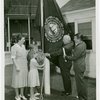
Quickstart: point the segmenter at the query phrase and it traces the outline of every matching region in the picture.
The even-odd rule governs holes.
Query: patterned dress
[[[27,52],[24,45],[21,46],[16,43],[13,47],[12,45],[11,52],[11,58],[14,58],[16,63],[16,65],[15,67],[14,63],[13,66],[12,82],[12,87],[17,88],[26,87],[27,85],[27,77],[28,73],[27,64]],[[16,71],[16,66],[19,68],[20,71],[18,71],[20,72]]]

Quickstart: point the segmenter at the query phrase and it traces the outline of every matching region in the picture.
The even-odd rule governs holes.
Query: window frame
[[[92,38],[92,49],[91,50],[87,50],[87,52],[91,52],[95,51],[95,43],[93,38],[97,37],[95,36],[96,32],[94,30],[94,26],[95,22],[94,24],[94,18],[81,18],[79,19],[75,19],[75,34],[78,33],[79,28],[78,30],[78,24],[82,23],[91,22],[91,27],[92,31],[91,29],[92,34],[91,32]]]

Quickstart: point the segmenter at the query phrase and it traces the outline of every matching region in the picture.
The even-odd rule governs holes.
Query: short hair
[[[71,41],[71,37],[68,35],[64,35],[63,37],[63,41],[66,41],[64,42],[69,43]]]
[[[78,33],[73,36],[75,36],[79,39],[83,40],[83,36],[84,37],[81,33]]]
[[[64,34],[63,39],[65,38],[69,41],[71,41],[71,37],[69,35],[65,35]]]

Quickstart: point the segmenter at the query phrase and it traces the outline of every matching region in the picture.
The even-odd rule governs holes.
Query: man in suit
[[[64,88],[64,92],[63,90],[62,95],[66,95],[67,96],[71,94],[72,92],[71,81],[70,76],[70,72],[72,64],[72,61],[66,60],[65,60],[64,56],[65,58],[65,54],[69,55],[70,57],[72,54],[72,49],[74,44],[71,40],[70,36],[68,35],[64,35],[63,40],[63,44],[62,48],[58,49],[60,50],[55,50],[55,51],[47,55],[51,57],[52,58],[49,60],[53,61],[51,59],[56,58],[54,57],[58,58],[58,62],[55,62],[59,64],[58,65],[60,68],[63,81]],[[63,52],[63,48],[66,48],[65,52],[64,50]]]
[[[73,51],[73,56],[66,55],[65,58],[68,60],[73,61],[73,65],[75,74],[75,77],[77,89],[79,100],[87,100],[87,89],[86,85],[84,81],[84,73],[86,68],[85,64],[86,50],[86,46],[85,42],[82,41],[83,36],[79,33],[77,33],[76,35],[75,33],[74,39],[75,43],[75,47]]]

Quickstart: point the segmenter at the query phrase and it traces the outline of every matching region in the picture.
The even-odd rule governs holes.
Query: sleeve
[[[26,54],[28,55],[29,50],[26,50]]]
[[[86,50],[84,45],[81,44],[77,46],[73,53],[73,56],[66,56],[66,59],[71,60],[75,60],[79,58],[83,55],[85,55],[85,52]]]
[[[65,48],[65,50],[69,50],[69,51],[73,49],[74,43],[72,41],[71,43],[64,46],[63,48]]]
[[[12,59],[16,58],[16,49],[17,49],[15,45],[11,48],[11,57]]]
[[[27,61],[30,61],[30,50],[27,55]]]

